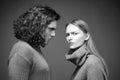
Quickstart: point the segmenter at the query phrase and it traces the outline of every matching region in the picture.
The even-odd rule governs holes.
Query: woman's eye
[[[65,37],[69,36],[68,32],[65,36],[67,36]]]
[[[72,32],[73,35],[77,35],[79,33]]]

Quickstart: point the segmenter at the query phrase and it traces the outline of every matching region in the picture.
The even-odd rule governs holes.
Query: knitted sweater
[[[72,63],[76,65],[76,68],[73,74],[74,75],[72,75],[70,80],[108,80],[107,77],[107,73],[105,68],[101,60],[102,59],[100,59],[89,51],[90,50],[86,50],[85,46],[83,46],[79,48],[73,52],[71,51],[69,51],[73,53],[70,53],[66,54],[66,58],[67,60],[72,62]]]
[[[50,80],[50,69],[43,55],[39,49],[39,51],[34,49],[35,48],[33,48],[28,44],[26,42],[20,41],[16,43],[13,47],[10,54],[8,61],[8,68],[10,80]]]

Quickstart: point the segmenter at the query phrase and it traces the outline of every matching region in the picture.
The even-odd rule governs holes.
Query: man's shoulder
[[[17,57],[18,57],[23,59],[29,62],[30,63],[31,63],[30,60],[31,62],[33,55],[34,57],[32,48],[30,48],[30,46],[26,43],[20,42],[16,42],[13,46],[9,56],[9,60],[12,58],[16,59],[14,58]]]
[[[23,42],[16,42],[13,46],[12,51],[11,49],[11,54],[18,54],[25,57],[30,57],[28,56],[32,55],[33,50],[32,49],[27,43]]]
[[[26,52],[25,51],[33,50],[32,49],[28,43],[26,42],[19,41],[14,44],[12,49],[16,49],[15,50]]]

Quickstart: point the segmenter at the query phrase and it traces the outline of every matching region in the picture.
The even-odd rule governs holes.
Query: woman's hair
[[[101,56],[96,48],[92,38],[89,32],[90,32],[88,28],[88,26],[86,22],[82,20],[78,19],[74,19],[68,24],[72,24],[80,28],[84,33],[89,34],[89,39],[86,41],[87,43],[86,42],[87,46],[92,53],[93,54],[101,59],[105,69],[105,73],[109,74],[108,73],[108,70],[106,64],[104,60]],[[68,23],[66,26],[67,28]]]
[[[47,27],[52,21],[56,21],[60,19],[60,15],[57,13],[51,8],[47,6],[35,5],[37,6],[35,6],[31,8],[27,11],[18,17],[17,20],[14,20],[13,23],[14,34],[17,39],[22,40],[30,44],[31,45],[36,47],[40,45],[43,47],[45,46],[45,39],[44,32]]]

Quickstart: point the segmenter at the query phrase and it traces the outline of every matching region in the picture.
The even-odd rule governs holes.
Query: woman
[[[71,78],[71,80],[107,80],[108,72],[105,62],[101,56],[99,54],[96,49],[94,45],[90,34],[88,29],[88,25],[82,20],[78,19],[74,19],[74,20],[70,22],[70,23],[66,25],[66,39],[70,47],[70,51],[65,55],[67,60],[70,61],[76,65],[76,68]]]
[[[18,17],[18,19],[14,21],[13,26],[14,24],[14,32],[15,36],[18,40],[19,41],[15,43],[11,51],[8,61],[8,66],[9,76],[10,80],[50,80],[51,78],[51,73],[50,68],[47,62],[44,57],[43,53],[41,51],[41,47],[45,47],[48,43],[51,38],[55,36],[55,31],[57,23],[57,22],[60,18],[59,14],[57,13],[51,8],[47,6],[35,5],[37,6],[35,6],[31,8],[23,14],[22,15]]]

